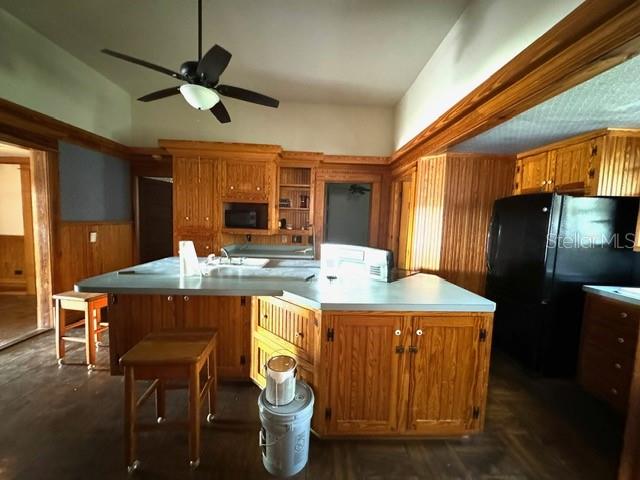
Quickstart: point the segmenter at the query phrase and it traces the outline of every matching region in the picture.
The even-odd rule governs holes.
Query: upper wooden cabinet
[[[175,157],[173,161],[174,219],[174,226],[177,230],[201,228],[211,231],[215,223],[214,183],[216,164],[216,159],[197,156],[191,157]]]
[[[256,202],[269,202],[271,193],[274,188],[276,174],[274,162],[258,160],[236,159],[226,159],[223,161],[222,182],[222,194],[223,200],[232,200]]]
[[[514,194],[545,192],[569,193],[583,195],[608,195],[617,196],[640,195],[640,131],[630,130],[605,129],[569,139],[519,154],[514,182]]]

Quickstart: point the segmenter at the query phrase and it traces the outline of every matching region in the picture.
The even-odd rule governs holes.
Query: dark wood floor
[[[297,478],[318,479],[466,479],[603,480],[615,478],[616,464],[622,433],[621,421],[601,404],[582,393],[576,386],[566,381],[529,379],[505,357],[496,356],[492,369],[486,433],[464,440],[362,441],[312,441],[309,465]],[[88,374],[83,367],[68,366],[58,369],[55,359],[52,333],[47,333],[0,352],[0,479],[124,479],[122,428],[122,377],[111,377],[105,370]],[[139,456],[144,466],[139,478],[177,479],[181,478],[242,479],[274,478],[264,471],[257,445],[258,419],[256,401],[259,389],[249,384],[224,384],[220,386],[219,416],[215,426],[203,428],[202,464],[192,475],[186,466],[187,446],[186,433],[150,433],[142,435]],[[186,414],[186,402],[181,393],[174,391],[168,415]],[[147,402],[142,415],[152,418],[154,402]],[[81,351],[76,349],[68,359],[82,361]],[[102,348],[101,359],[106,366],[106,351]]]
[[[35,330],[37,326],[36,313],[36,298],[34,295],[12,294],[2,293],[0,296],[0,347],[5,344],[14,339]]]

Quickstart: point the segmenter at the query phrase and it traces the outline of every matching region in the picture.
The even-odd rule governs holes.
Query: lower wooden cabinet
[[[238,379],[247,378],[249,374],[250,354],[250,298],[244,297],[153,295],[110,295],[110,299],[108,312],[111,368],[112,373],[120,373],[119,358],[149,333],[166,328],[174,328],[204,326],[218,329],[217,358],[218,375],[224,379]]]
[[[255,297],[252,309],[252,354],[251,377],[260,388],[265,386],[264,365],[273,354],[289,354],[298,360],[298,377],[308,382],[314,390],[316,398],[312,427],[320,436],[407,436],[462,435],[479,431],[483,428],[487,389],[493,315],[489,313],[421,314],[406,312],[323,312],[305,308],[275,297]]]
[[[584,389],[605,401],[621,413],[626,413],[635,362],[640,324],[640,307],[594,294],[587,294],[584,313],[578,379]]]
[[[438,315],[402,316],[390,314],[355,314],[331,315],[333,342],[329,376],[331,380],[328,402],[330,410],[329,432],[355,435],[372,433],[430,435],[459,435],[482,429],[487,386],[490,349],[491,315]]]

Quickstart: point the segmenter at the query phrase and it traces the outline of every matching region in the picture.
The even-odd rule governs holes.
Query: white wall
[[[133,128],[132,139],[134,145],[149,146],[156,145],[159,138],[229,142],[266,143],[281,145],[288,150],[320,151],[329,154],[360,155],[389,155],[392,151],[393,109],[388,107],[377,107],[281,102],[277,109],[254,105],[231,99],[222,99],[231,117],[231,123],[220,124],[211,113],[198,111],[189,106],[180,95],[151,103],[133,102]]]
[[[20,169],[18,165],[4,164],[0,164],[0,235],[24,235],[24,230],[22,210],[21,181]]]
[[[189,106],[180,95],[151,103],[133,102],[133,120],[132,143],[141,146],[156,146],[158,138],[277,144],[288,150],[321,151],[330,154],[375,155],[388,155],[392,152],[393,108],[381,107],[314,104],[282,102],[277,109],[258,106],[231,99],[223,99],[232,119],[228,124],[220,124],[211,113],[198,111]]]
[[[0,97],[48,115],[62,121],[117,141],[125,142],[129,140],[131,128],[131,96],[121,88],[4,10],[0,8],[0,43],[2,52],[0,56]]]
[[[583,0],[473,0],[440,45],[396,107],[395,111],[394,144],[395,149],[404,145],[446,111],[578,6]]]

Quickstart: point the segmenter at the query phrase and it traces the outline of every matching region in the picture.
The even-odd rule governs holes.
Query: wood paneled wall
[[[494,200],[510,194],[515,165],[515,157],[475,154],[447,153],[441,155],[419,158],[417,165],[413,236],[412,269],[434,273],[464,288],[480,294],[484,292],[486,269],[485,263],[486,239]]]
[[[603,159],[600,165],[597,195],[634,196],[640,196],[640,136],[636,132],[635,136],[606,135],[603,140]]]
[[[26,290],[25,265],[25,237],[16,235],[0,235],[0,287],[21,290]],[[22,273],[16,275],[15,271],[21,271]]]
[[[56,281],[56,287],[58,291],[71,290],[75,282],[81,279],[126,267],[131,266],[133,262],[133,222],[61,222],[59,230]],[[90,232],[97,232],[97,240],[94,244],[90,242]]]

